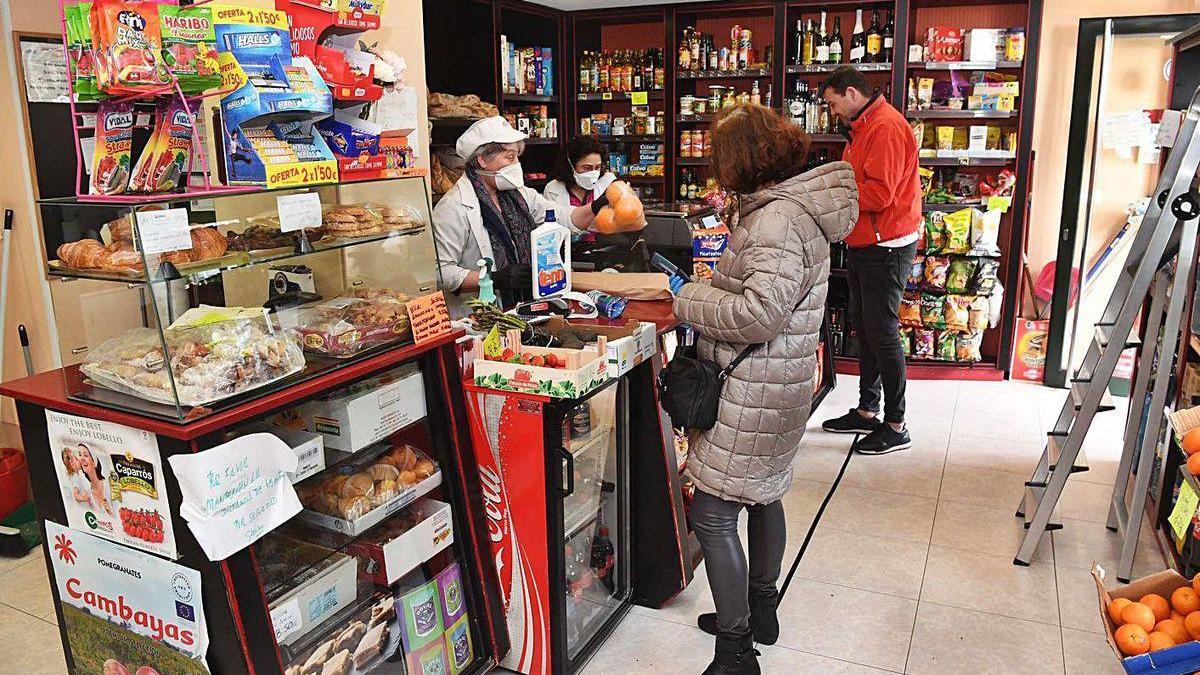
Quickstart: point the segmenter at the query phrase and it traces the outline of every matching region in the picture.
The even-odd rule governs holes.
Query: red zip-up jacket
[[[859,192],[859,220],[845,242],[851,248],[862,248],[917,232],[922,220],[922,194],[919,175],[918,146],[913,133],[905,117],[880,96],[875,95],[851,123],[850,138],[843,155],[844,160],[852,165]]]

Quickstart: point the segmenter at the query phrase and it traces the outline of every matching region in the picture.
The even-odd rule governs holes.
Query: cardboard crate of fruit
[[[476,386],[561,398],[577,398],[605,383],[608,377],[607,338],[599,336],[597,348],[571,349],[536,347],[521,345],[520,330],[511,330],[506,333],[504,344],[498,345],[488,339],[476,343],[477,354],[474,360],[474,382]]]
[[[1099,564],[1093,563],[1092,573],[1097,589],[1100,610],[1109,644],[1127,673],[1154,673],[1160,675],[1170,675],[1200,671],[1200,596],[1200,574],[1192,582],[1171,569],[1133,581],[1126,585],[1109,588],[1105,586],[1105,571]]]

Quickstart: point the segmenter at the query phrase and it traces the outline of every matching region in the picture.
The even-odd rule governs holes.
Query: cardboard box
[[[270,614],[278,632],[281,623],[291,622],[294,628],[278,639],[281,644],[290,644],[304,636],[327,619],[354,602],[357,597],[357,564],[354,558],[340,553],[333,553],[321,563],[308,569],[304,574],[312,574],[311,578],[305,581],[270,604]]]
[[[963,60],[963,31],[958,28],[942,26],[934,26],[927,29],[925,43],[925,50],[926,60],[943,62]],[[994,55],[988,60],[994,60]]]
[[[410,506],[404,517],[393,518],[363,541],[356,542],[348,549],[349,553],[364,561],[363,575],[379,585],[388,586],[395,583],[411,571],[453,543],[454,539],[450,505],[433,499],[421,499]]]
[[[1173,591],[1181,587],[1190,586],[1191,582],[1172,569],[1132,581],[1127,585],[1109,588],[1105,584],[1105,571],[1100,565],[1093,563],[1092,574],[1098,594],[1099,609],[1109,646],[1127,673],[1158,673],[1165,675],[1192,673],[1200,669],[1200,642],[1194,640],[1180,645],[1137,656],[1125,657],[1116,646],[1114,632],[1117,627],[1108,615],[1107,606],[1115,598],[1127,598],[1134,601],[1149,593],[1156,593],[1166,598],[1170,597]]]
[[[427,412],[423,377],[419,368],[413,366],[399,369],[334,392],[303,404],[297,408],[308,430],[323,437],[325,446],[343,452],[354,453],[425,417]]]
[[[607,338],[607,375],[612,378],[619,377],[638,365],[654,356],[657,352],[657,333],[655,324],[628,320],[624,326],[607,326],[593,325],[581,326]],[[572,324],[561,317],[551,317],[544,325],[546,329],[551,331]]]
[[[238,435],[244,435],[252,433],[271,433],[289,445],[296,454],[298,461],[296,472],[287,474],[292,484],[297,483],[325,469],[326,464],[323,439],[321,435],[302,430],[263,423],[251,425],[239,430],[245,432]]]
[[[963,52],[962,61],[983,61],[987,62],[996,61],[997,57],[997,48],[1003,38],[1004,30],[1000,29],[973,29],[966,31],[963,42]]]
[[[969,127],[969,139],[967,148],[970,153],[981,153],[987,150],[988,126],[973,125]]]
[[[1014,355],[1011,375],[1012,379],[1041,383],[1044,379],[1049,320],[1038,320],[1018,319],[1016,337],[1014,344]]]
[[[1187,405],[1193,405],[1195,397],[1200,396],[1200,364],[1192,363],[1186,363],[1181,386],[1181,401]]]
[[[709,228],[695,229],[691,231],[693,260],[719,260],[728,246],[729,232],[724,226]]]

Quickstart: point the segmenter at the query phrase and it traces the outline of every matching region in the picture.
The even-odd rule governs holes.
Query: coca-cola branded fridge
[[[629,461],[628,381],[619,377],[577,399],[555,399],[465,385],[468,412],[496,571],[499,575],[511,647],[501,666],[529,675],[576,673],[632,605]]]

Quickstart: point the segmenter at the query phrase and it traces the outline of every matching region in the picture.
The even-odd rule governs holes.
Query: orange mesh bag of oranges
[[[591,228],[595,232],[603,234],[611,234],[642,230],[646,224],[643,205],[633,190],[628,184],[621,181],[614,181],[605,191],[608,202],[596,215]]]

